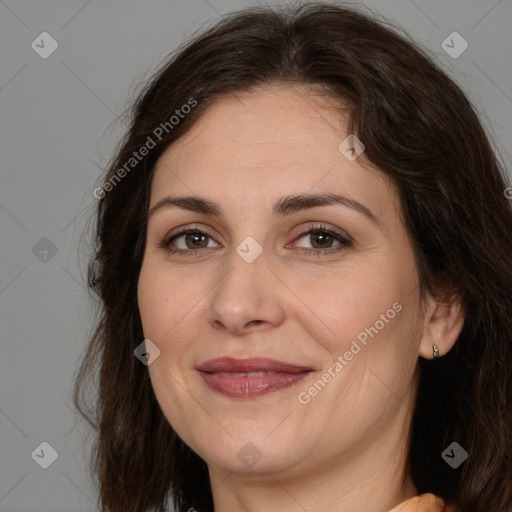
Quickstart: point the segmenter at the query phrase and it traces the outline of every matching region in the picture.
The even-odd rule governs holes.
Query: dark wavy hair
[[[162,512],[172,503],[178,512],[194,507],[198,512],[212,512],[213,504],[206,463],[177,436],[156,401],[147,370],[134,356],[134,350],[144,338],[137,302],[137,284],[145,247],[150,188],[155,163],[163,151],[194,125],[206,108],[219,98],[273,84],[314,86],[350,110],[350,131],[365,143],[364,159],[378,167],[396,186],[406,228],[412,237],[422,292],[448,291],[461,298],[465,314],[465,325],[451,352],[430,362],[419,357],[420,383],[413,417],[407,463],[418,492],[433,492],[465,512],[508,512],[512,511],[512,211],[505,194],[505,173],[473,108],[461,89],[435,64],[432,57],[391,24],[358,8],[315,2],[292,8],[254,8],[230,14],[180,47],[146,85],[134,103],[130,127],[105,175],[94,221],[93,250],[88,269],[88,285],[99,299],[98,317],[76,378],[73,402],[97,433],[90,461],[98,486],[102,512]],[[470,455],[458,469],[452,469],[441,457],[442,450],[456,440]],[[198,104],[178,122],[155,138],[155,129],[193,98]],[[126,163],[150,138],[156,145],[126,171]],[[90,381],[96,385],[92,404],[88,391]]]

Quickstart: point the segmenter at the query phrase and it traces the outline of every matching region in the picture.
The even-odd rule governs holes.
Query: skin
[[[150,210],[166,196],[200,196],[218,204],[224,214],[222,218],[175,207],[160,207],[150,215],[145,253],[138,285],[138,299],[144,333],[162,352],[148,368],[155,394],[165,416],[181,438],[208,463],[216,511],[387,511],[418,493],[405,466],[409,431],[418,379],[418,357],[432,358],[432,345],[437,344],[443,357],[455,343],[464,322],[458,300],[442,303],[429,295],[423,305],[420,300],[418,275],[409,234],[401,220],[396,190],[382,173],[363,162],[364,155],[351,162],[337,147],[348,136],[345,114],[318,91],[304,87],[267,86],[258,90],[217,100],[185,135],[168,148],[158,161],[151,188]],[[255,398],[230,399],[207,388],[195,367],[220,355],[240,358],[267,357],[311,368],[315,371],[292,387]],[[337,193],[367,206],[378,222],[349,207],[338,204],[305,209],[282,216],[272,216],[272,204],[285,195],[322,192]],[[308,404],[299,403],[298,394],[308,390],[350,347],[359,334],[374,324],[397,302],[403,308],[374,336]],[[194,255],[168,253],[160,244],[168,235],[194,227],[210,236],[195,242],[202,248]],[[306,232],[319,224],[350,236],[353,244],[329,255],[322,251],[340,246],[334,238],[330,245]],[[248,264],[235,250],[250,235],[264,250],[254,262]],[[261,458],[249,468],[236,454],[247,454],[247,443],[253,444]],[[174,239],[172,247],[190,251],[195,241],[184,236]]]

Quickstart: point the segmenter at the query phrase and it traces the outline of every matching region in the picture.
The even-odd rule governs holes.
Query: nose
[[[282,286],[268,266],[263,252],[252,264],[245,261],[234,251],[228,263],[228,269],[217,283],[210,297],[210,301],[207,313],[207,320],[214,329],[223,330],[235,335],[240,335],[257,330],[266,330],[272,327],[278,327],[284,321],[285,313],[282,306],[284,297],[280,297]]]

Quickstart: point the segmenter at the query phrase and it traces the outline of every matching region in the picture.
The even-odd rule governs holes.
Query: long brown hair
[[[214,510],[206,463],[181,441],[165,418],[155,398],[146,368],[134,355],[134,349],[144,340],[137,302],[137,284],[145,246],[150,186],[155,162],[166,148],[193,126],[206,107],[220,97],[274,83],[319,86],[350,110],[350,131],[366,144],[365,158],[393,180],[397,188],[406,226],[412,236],[422,291],[447,290],[461,297],[465,313],[464,328],[451,352],[434,361],[419,360],[421,376],[413,420],[408,462],[418,492],[434,492],[466,512],[511,512],[512,501],[512,208],[505,196],[505,175],[473,108],[459,87],[419,48],[396,29],[356,9],[316,2],[286,9],[255,8],[231,14],[180,48],[149,82],[134,104],[131,127],[106,172],[94,220],[93,255],[89,263],[88,284],[100,299],[99,317],[77,377],[73,402],[98,433],[91,460],[98,483],[101,511],[120,512],[164,511],[172,502],[178,512],[194,508],[200,512]],[[465,449],[469,457],[458,469],[452,469],[440,455],[454,440]],[[196,102],[177,123],[168,123],[177,108]],[[130,160],[150,139],[152,147],[142,159]],[[90,408],[86,389],[90,380],[98,385]],[[154,131],[167,121],[166,130]]]

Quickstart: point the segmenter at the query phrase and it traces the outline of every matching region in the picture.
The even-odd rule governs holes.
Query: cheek
[[[375,272],[367,268],[353,268],[348,272],[333,271],[314,276],[309,285],[304,284],[297,286],[297,296],[301,297],[306,308],[303,319],[309,318],[307,330],[318,335],[317,339],[332,356],[349,350],[352,341],[359,338],[362,342],[372,336],[368,333],[369,328],[372,334],[390,333],[402,313],[396,309],[402,309],[406,286],[402,275],[393,274],[392,270]]]
[[[180,366],[184,356],[190,348],[184,332],[189,333],[196,327],[191,323],[191,313],[197,301],[197,289],[188,285],[188,281],[181,276],[181,282],[187,281],[187,286],[180,286],[180,278],[157,262],[146,260],[141,270],[138,285],[138,304],[145,338],[149,339],[159,347],[160,355],[148,368],[149,374],[157,401],[170,424],[181,433],[183,439],[190,441],[187,435],[189,418],[196,413],[191,402],[186,369]],[[186,291],[195,289],[196,293],[186,293]]]
[[[315,314],[309,314],[302,324],[323,350],[323,366],[319,379],[325,376],[329,383],[326,387],[314,385],[299,388],[301,404],[311,400],[310,405],[323,422],[335,424],[351,431],[354,426],[383,422],[400,402],[393,393],[403,397],[409,388],[417,359],[417,333],[415,329],[418,294],[411,294],[411,285],[415,274],[392,272],[388,265],[379,272],[364,271],[339,274],[335,279],[319,278],[309,290],[309,297],[303,289],[301,297],[308,297],[308,303]],[[335,444],[336,433],[331,440]]]
[[[371,274],[353,274],[342,281],[345,285],[327,288],[323,304],[318,297],[317,308],[323,312],[323,320],[331,329],[321,341],[323,347],[339,364],[336,382],[324,396],[325,400],[342,400],[345,410],[352,411],[353,415],[370,415],[383,404],[393,400],[392,388],[399,396],[406,393],[409,387],[417,360],[417,351],[420,340],[416,313],[419,306],[418,293],[411,293],[411,285],[414,281],[414,273],[409,274],[404,266],[404,273],[392,272],[389,266],[388,272],[374,273],[371,280],[366,278]],[[326,360],[327,367],[331,367],[333,363]]]
[[[166,288],[153,268],[148,265],[143,265],[140,275],[138,285],[138,305],[142,324],[145,337],[155,341],[162,338],[162,330],[166,324],[164,312],[167,308],[167,305],[171,294],[166,292]]]
[[[198,288],[194,283],[187,279],[185,287],[183,277],[178,277],[163,266],[154,261],[143,264],[138,283],[138,303],[141,320],[145,336],[153,341],[163,343],[190,312],[199,299]]]

